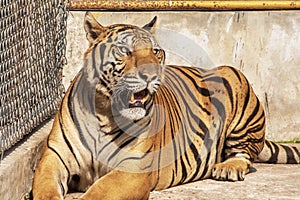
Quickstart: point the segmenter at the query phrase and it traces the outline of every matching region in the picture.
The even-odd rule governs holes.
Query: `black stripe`
[[[131,26],[127,26],[123,27],[117,30],[116,33],[119,33],[125,31],[130,30]],[[129,34],[128,32],[128,36],[130,35],[134,35],[133,34]]]
[[[103,43],[101,44],[100,45],[100,61],[101,63],[99,67],[100,67],[100,71],[103,72],[104,71],[103,66],[104,58],[106,47],[107,46]],[[96,67],[95,69],[97,69]],[[93,57],[94,59],[94,56]]]
[[[173,150],[173,155],[175,159],[174,163],[175,167],[175,172],[173,170],[173,175],[172,180],[170,184],[170,186],[172,186],[175,180],[174,179],[174,174],[176,171],[176,173],[177,175],[178,165],[177,161],[178,163],[177,157],[178,153],[176,147],[177,144],[175,138],[176,137],[175,134],[178,134],[178,130],[176,132],[176,129],[178,129],[179,122],[181,119],[182,114],[180,109],[175,109],[176,107],[179,108],[178,101],[178,99],[174,98],[165,98],[168,97],[172,97],[173,94],[171,90],[166,89],[165,91],[160,94],[164,97],[164,100],[166,100],[162,102],[166,104],[164,106],[169,109],[170,113],[166,113],[170,115],[169,117],[174,120],[169,121],[170,123],[170,130],[169,132],[171,133]],[[166,136],[168,135],[163,135],[163,137]],[[170,100],[174,100],[172,101],[170,103]],[[165,133],[165,128],[164,131]]]
[[[95,172],[94,161],[92,153],[91,156],[91,170],[93,175],[95,175],[95,174],[96,170]]]
[[[187,84],[186,86],[186,81],[181,77],[174,72],[173,71],[169,73],[171,74],[170,75],[176,78],[172,79],[171,80],[171,76],[169,80],[172,84],[171,84],[174,88],[179,94],[180,97],[184,97],[186,95],[184,95],[179,91],[181,91],[177,86],[177,84],[172,80],[177,80],[177,82],[179,85],[183,85],[182,89],[183,88],[188,93],[188,97],[190,97],[197,106],[201,108],[202,111],[209,115],[211,114],[207,109],[200,104],[198,99],[195,96],[192,91],[189,90],[190,87]],[[185,100],[185,98],[183,98],[181,99],[185,101],[185,105],[188,105]],[[199,86],[195,85],[193,85],[197,88]],[[179,80],[181,80],[180,84],[179,81]]]
[[[234,105],[233,96],[232,89],[230,83],[224,78],[222,78],[223,82],[228,94],[230,100],[231,106],[232,111],[234,109]]]
[[[162,155],[162,151],[157,151],[159,152],[158,156],[157,169],[158,169],[156,182],[153,188],[156,188],[159,182],[160,178],[161,164],[160,166]],[[163,145],[162,147],[163,141],[160,141],[160,145],[159,149],[163,149],[164,147]],[[163,133],[167,132],[165,130],[166,126],[163,126]],[[164,137],[159,138],[162,140],[163,138]]]
[[[143,161],[142,159],[146,157],[148,154],[149,153],[151,153],[150,150],[152,147],[150,147],[150,149],[145,152],[144,152],[142,156],[135,156],[127,157],[119,161],[119,163],[121,163],[127,160],[131,160],[129,161],[136,160],[141,160],[142,163]],[[152,163],[148,163],[150,164],[144,167],[145,168],[140,168],[141,171],[149,169],[151,169],[153,165],[154,159],[152,159],[151,162]]]
[[[73,99],[71,98],[75,98],[74,96],[76,93],[78,89],[78,86],[82,76],[81,71],[79,76],[79,73],[75,80],[74,78],[75,83],[71,86],[70,91],[67,97],[68,102],[67,100],[68,111],[71,117],[72,120],[73,118],[73,123],[74,123],[80,135],[80,140],[85,147],[88,148],[89,145],[87,143],[84,137],[82,137],[82,129],[79,125],[79,121],[76,116],[73,103]],[[60,111],[62,111],[62,107],[63,103],[61,105]],[[59,115],[62,116],[62,114]],[[66,99],[66,96],[65,97]]]
[[[197,167],[196,170],[195,169],[193,176],[189,179],[192,181],[197,177],[200,171],[200,169],[202,161],[200,157],[200,149],[197,149],[193,143],[191,141],[190,143],[190,148],[193,154],[194,159],[196,162]]]
[[[265,118],[265,114],[263,108],[261,114],[258,118],[258,119],[251,123],[249,123],[249,126],[253,126],[252,125],[257,123],[263,118]],[[265,119],[264,120],[265,122]]]
[[[242,126],[239,130],[235,130],[231,133],[235,134],[239,132],[242,132],[240,131],[244,129],[248,126],[249,126],[251,120],[253,120],[253,119],[257,114],[260,108],[260,104],[257,98],[256,99],[256,105],[254,109],[251,114],[247,117],[247,121],[244,123],[243,128]]]
[[[283,145],[281,145],[284,149],[286,153],[287,159],[287,164],[297,164],[297,162],[294,156],[294,154],[291,148],[287,146]]]
[[[111,134],[116,136],[109,141],[111,142],[106,143],[101,149],[101,150],[97,152],[97,156],[99,156],[106,147],[108,146],[124,134],[124,131],[121,129],[116,130],[114,133]]]
[[[173,153],[175,159],[177,160],[177,156],[178,154],[176,146],[177,144],[175,139],[173,138],[175,138],[175,134],[179,134],[178,133],[180,130],[178,129],[178,125],[179,123],[177,121],[179,117],[180,119],[177,109],[172,110],[175,111],[176,111],[176,117],[175,115],[171,115],[175,112],[168,113],[172,116],[169,117],[172,119],[176,119],[176,122],[175,120],[171,120],[170,125],[170,132],[172,137]],[[177,164],[178,166],[177,161],[175,161],[175,165],[176,173],[177,175],[177,168],[178,170]],[[178,132],[174,131],[177,129],[177,131]]]
[[[244,123],[244,127],[241,129],[243,129],[247,126],[248,126],[251,120],[253,120],[254,117],[258,115],[257,114],[260,108],[260,104],[257,98],[256,96],[256,105],[254,109],[251,114],[251,116],[250,114],[245,124]]]
[[[195,88],[197,88],[198,92],[202,95],[206,97],[210,96],[211,94],[211,92],[206,88],[204,88],[200,87],[196,81],[196,79],[188,74],[186,71],[188,70],[189,71],[197,76],[197,75],[198,74],[196,74],[190,70],[188,69],[191,69],[187,67],[185,68],[175,68],[179,71],[192,82]],[[182,77],[176,76],[178,77],[182,79]],[[199,74],[198,77],[199,75],[201,79],[202,78]],[[184,80],[183,82],[185,82]]]
[[[69,183],[70,177],[70,172],[66,164],[60,155],[54,148],[49,145],[49,138],[48,136],[47,143],[47,147],[56,154],[61,162],[64,166],[66,170],[68,175],[67,174],[67,179]]]
[[[186,107],[186,115],[184,116],[190,116],[189,119],[193,119],[195,123],[199,125],[198,127],[200,127],[203,132],[201,133],[198,131],[196,129],[192,124],[193,123],[189,123],[189,127],[191,128],[194,133],[201,137],[202,140],[204,140],[205,134],[209,131],[207,127],[201,118],[200,119],[198,115],[195,115],[194,110],[191,110],[191,108],[186,101],[186,99],[184,98],[180,98],[184,101],[184,105],[188,105]],[[181,108],[177,105],[179,105],[177,98],[174,98],[177,104],[176,104],[178,108]],[[178,88],[175,86],[178,92],[180,93]],[[199,105],[199,103],[197,100],[197,104]],[[183,96],[181,93],[180,96]]]
[[[295,151],[298,157],[299,162],[300,160],[300,153],[299,149],[294,146],[290,147]]]
[[[60,182],[58,183],[61,189],[62,194],[65,195],[66,195],[66,189],[64,187],[63,182],[62,184],[61,179],[57,180]]]
[[[63,119],[62,117],[63,115],[62,110],[64,109],[60,109],[59,112],[59,123],[62,133],[63,138],[68,147],[76,161],[78,166],[79,166],[80,169],[80,165],[76,155],[70,142],[66,136],[63,123]]]
[[[182,167],[181,172],[181,181],[180,179],[179,184],[183,184],[187,177],[187,171],[185,165],[185,164],[182,158],[180,159],[181,165],[181,169]]]
[[[181,170],[180,174],[181,178],[179,182],[176,184],[180,183],[179,184],[185,183],[184,182],[187,177],[187,173],[186,166],[184,162],[184,154],[185,156],[187,151],[186,146],[186,134],[182,134],[182,133],[186,133],[187,131],[185,127],[186,126],[181,127],[181,132],[179,129],[179,132],[180,136],[179,136],[182,140],[182,145],[178,139],[177,145],[179,150],[180,159],[179,157],[180,162]],[[183,144],[183,153],[181,147]]]
[[[225,108],[222,102],[219,101],[219,99],[213,97],[212,99],[211,97],[211,102],[215,107],[217,109],[218,113],[221,118],[222,122],[224,122],[226,117],[226,113]]]
[[[200,68],[195,68],[201,73],[206,73],[208,71],[206,69]]]
[[[202,79],[206,77],[210,76],[214,73],[206,74],[207,70],[201,68],[193,67],[188,67],[176,66],[175,65],[171,66],[171,67],[182,72],[182,73],[186,73],[183,71],[186,70],[193,74],[195,76],[200,79]],[[194,79],[193,77],[192,79]]]
[[[121,129],[117,129],[116,127],[115,131],[111,132],[110,135],[114,135],[114,137],[107,143],[106,143],[98,153],[98,155],[109,145],[115,141],[119,138],[124,134],[124,131]]]
[[[248,105],[250,97],[250,93],[249,91],[250,87],[249,89],[249,84],[247,84],[247,91],[245,91],[246,93],[246,99],[245,97],[244,102],[240,102],[240,104],[243,104],[242,113],[240,117],[239,116],[239,120],[236,124],[236,126],[240,125],[241,124],[241,120],[243,119],[247,105]],[[239,131],[234,131],[231,133],[235,134],[235,132],[241,132]]]
[[[187,153],[188,147],[189,149],[191,144],[191,140],[188,135],[189,134],[185,134],[183,135],[187,138],[184,140],[188,142],[184,142],[184,156],[186,160],[187,164],[189,167],[190,169],[191,165],[189,158],[189,154]]]
[[[98,73],[99,69],[97,65],[96,67],[96,57],[95,53],[98,47],[98,46],[94,47],[92,50],[92,68],[94,73],[95,74],[89,74],[89,76],[93,75],[93,79],[97,79],[99,78],[99,74]],[[100,47],[100,56],[101,60],[100,58],[101,63],[99,67],[100,67],[100,70],[102,73],[103,69],[103,56],[105,55],[102,55],[104,52],[101,53],[102,48],[103,44],[101,44]],[[91,68],[91,67],[85,66],[87,68]],[[88,73],[87,71],[84,73]],[[89,73],[91,73],[90,71]],[[86,62],[87,64],[87,61]]]
[[[153,166],[154,160],[153,158],[151,161],[152,162],[148,164],[150,165],[144,166],[146,167],[141,168],[141,171],[143,171],[151,169],[151,171]],[[145,155],[146,155],[146,154],[145,153]]]
[[[249,143],[254,145],[247,145],[246,148],[247,149],[248,149],[252,152],[257,156],[258,156],[261,151],[261,148],[260,150],[259,145],[255,145],[253,144],[262,143],[265,141],[265,138],[263,134],[260,138],[248,138],[247,141]],[[249,159],[252,161],[250,162],[253,162],[253,158]]]
[[[70,143],[70,142],[66,136],[64,131],[63,128],[63,126],[61,129],[64,140],[71,152],[76,161],[77,164],[79,168],[81,167],[76,155],[71,144]],[[62,125],[60,120],[60,122],[61,127]]]
[[[210,134],[211,133],[207,134],[203,144],[204,144],[205,148],[206,148],[208,153],[207,152],[207,156],[205,162],[204,170],[203,170],[201,175],[200,178],[201,179],[208,173],[212,173],[208,171],[210,165],[209,164],[210,159],[211,155],[213,140],[211,138]],[[216,156],[215,154],[214,156]]]
[[[97,48],[98,47],[92,49],[92,67],[93,69],[97,69],[96,62],[96,58],[95,60],[96,56],[95,58],[95,52]],[[96,75],[92,76],[95,77],[95,76]]]
[[[271,152],[271,156],[269,160],[267,160],[267,163],[277,163],[278,159],[279,149],[277,145],[272,143],[273,142],[271,142],[267,140],[265,142],[266,146],[267,145]],[[272,147],[274,147],[274,152],[272,148]]]
[[[242,81],[241,78],[240,74],[238,70],[232,67],[227,67],[231,69],[239,80],[241,82]]]
[[[247,90],[245,91],[246,93],[246,98],[245,98],[243,103],[243,107],[242,111],[243,111],[241,116],[240,117],[238,124],[239,124],[241,120],[244,116],[245,112],[243,112],[247,109],[246,108],[248,105],[250,98],[250,87],[248,82],[247,84]]]
[[[166,188],[172,187],[175,180],[174,181],[175,176],[174,173],[175,173],[173,169],[172,172],[172,179],[168,187]],[[175,161],[175,165],[177,162],[178,161]]]
[[[95,111],[94,102],[94,95],[95,90],[93,90],[90,88],[86,88],[90,86],[91,85],[87,85],[85,81],[88,81],[81,75],[76,78],[76,82],[73,84],[68,97],[68,111],[70,114],[79,133],[81,142],[82,142],[87,149],[91,152],[93,152],[89,148],[90,145],[88,145],[85,138],[83,137],[84,129],[89,130],[86,126],[82,127],[79,126],[79,121],[77,117],[76,116],[76,111],[83,112],[83,110],[86,110],[92,113],[96,112]],[[74,99],[71,98],[78,98],[79,103],[82,103],[84,107],[76,107],[74,104]],[[94,137],[88,132],[94,142],[96,145],[96,141]],[[88,102],[90,103],[83,103],[87,100],[85,99],[89,99]],[[80,91],[81,93],[78,92]]]
[[[118,146],[117,150],[116,150],[109,156],[108,161],[109,162],[110,162],[112,158],[116,156],[123,148],[132,142],[137,138],[134,137],[129,138],[127,141],[123,142],[120,146]]]
[[[205,136],[205,135],[208,131],[208,129],[206,125],[204,123],[200,118],[196,118],[198,119],[198,125],[199,125],[198,127],[202,128],[203,133],[202,133],[197,130],[196,129],[190,122],[189,127],[191,128],[192,132],[196,134],[198,136],[203,140],[204,140]]]
[[[259,124],[256,126],[247,130],[244,134],[238,135],[236,134],[241,133],[236,131],[235,130],[235,135],[231,134],[233,135],[228,136],[229,141],[230,140],[237,141],[242,139],[246,137],[251,133],[253,133],[261,131],[265,126],[265,120],[262,120],[264,121],[260,124]]]
[[[70,88],[70,91],[67,97],[67,103],[68,109],[69,111],[72,110],[72,106],[71,102],[72,102],[71,98],[73,98],[73,94],[74,84],[72,84]],[[72,112],[68,112],[70,113],[71,118],[74,119],[74,116]],[[63,102],[60,107],[60,110],[62,110],[62,108]],[[77,79],[78,78],[74,79],[77,80]]]
[[[199,179],[201,179],[208,173],[212,173],[208,171],[210,164],[209,166],[210,155],[211,157],[211,152],[208,152],[206,160],[204,169]]]
[[[226,140],[222,137],[221,136],[224,127],[223,126],[224,122],[221,122],[221,123],[218,128],[217,135],[218,133],[218,139],[216,144],[216,148],[215,163],[216,163],[219,158],[223,158],[225,156],[221,155],[225,152],[223,151],[224,149],[224,140]]]
[[[232,109],[233,110],[234,105],[233,96],[232,89],[230,84],[229,81],[222,77],[217,76],[211,77],[210,77],[204,80],[207,81],[218,83],[224,85],[224,87],[225,87],[229,97]]]
[[[259,124],[256,126],[247,130],[247,134],[254,133],[262,131],[265,127],[265,120],[262,120],[264,121],[260,124]],[[264,137],[264,134],[262,134],[262,137]],[[251,139],[253,139],[252,137]]]

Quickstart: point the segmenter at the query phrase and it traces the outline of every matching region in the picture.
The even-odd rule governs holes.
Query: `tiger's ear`
[[[157,25],[156,21],[157,23],[157,16],[156,16],[151,20],[152,21],[147,24],[143,26],[143,30],[144,29],[148,31],[153,34],[155,33],[155,30]]]
[[[98,36],[106,29],[102,25],[97,22],[97,21],[90,12],[86,12],[84,22],[84,27],[86,34],[87,40],[91,43],[93,43],[94,40],[98,38]]]

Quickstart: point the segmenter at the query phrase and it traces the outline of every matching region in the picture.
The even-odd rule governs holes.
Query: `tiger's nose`
[[[145,72],[138,72],[138,76],[143,80],[149,83],[149,82],[157,80],[158,78],[157,74],[152,74]]]

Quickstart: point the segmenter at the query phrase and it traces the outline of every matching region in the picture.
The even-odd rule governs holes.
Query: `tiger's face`
[[[99,83],[96,87],[96,91],[105,95],[110,99],[113,111],[130,120],[139,120],[146,116],[153,99],[153,95],[158,89],[163,78],[165,56],[165,52],[160,48],[152,34],[156,20],[156,18],[142,28],[129,25],[115,25],[104,27],[97,22],[91,14],[87,13],[85,20],[85,28],[90,45],[90,47],[85,54],[86,58],[92,60],[92,64],[99,76]]]

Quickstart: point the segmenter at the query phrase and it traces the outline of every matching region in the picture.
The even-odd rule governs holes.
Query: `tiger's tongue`
[[[134,93],[133,95],[135,100],[142,100],[146,95],[146,91],[144,90],[137,93]]]

